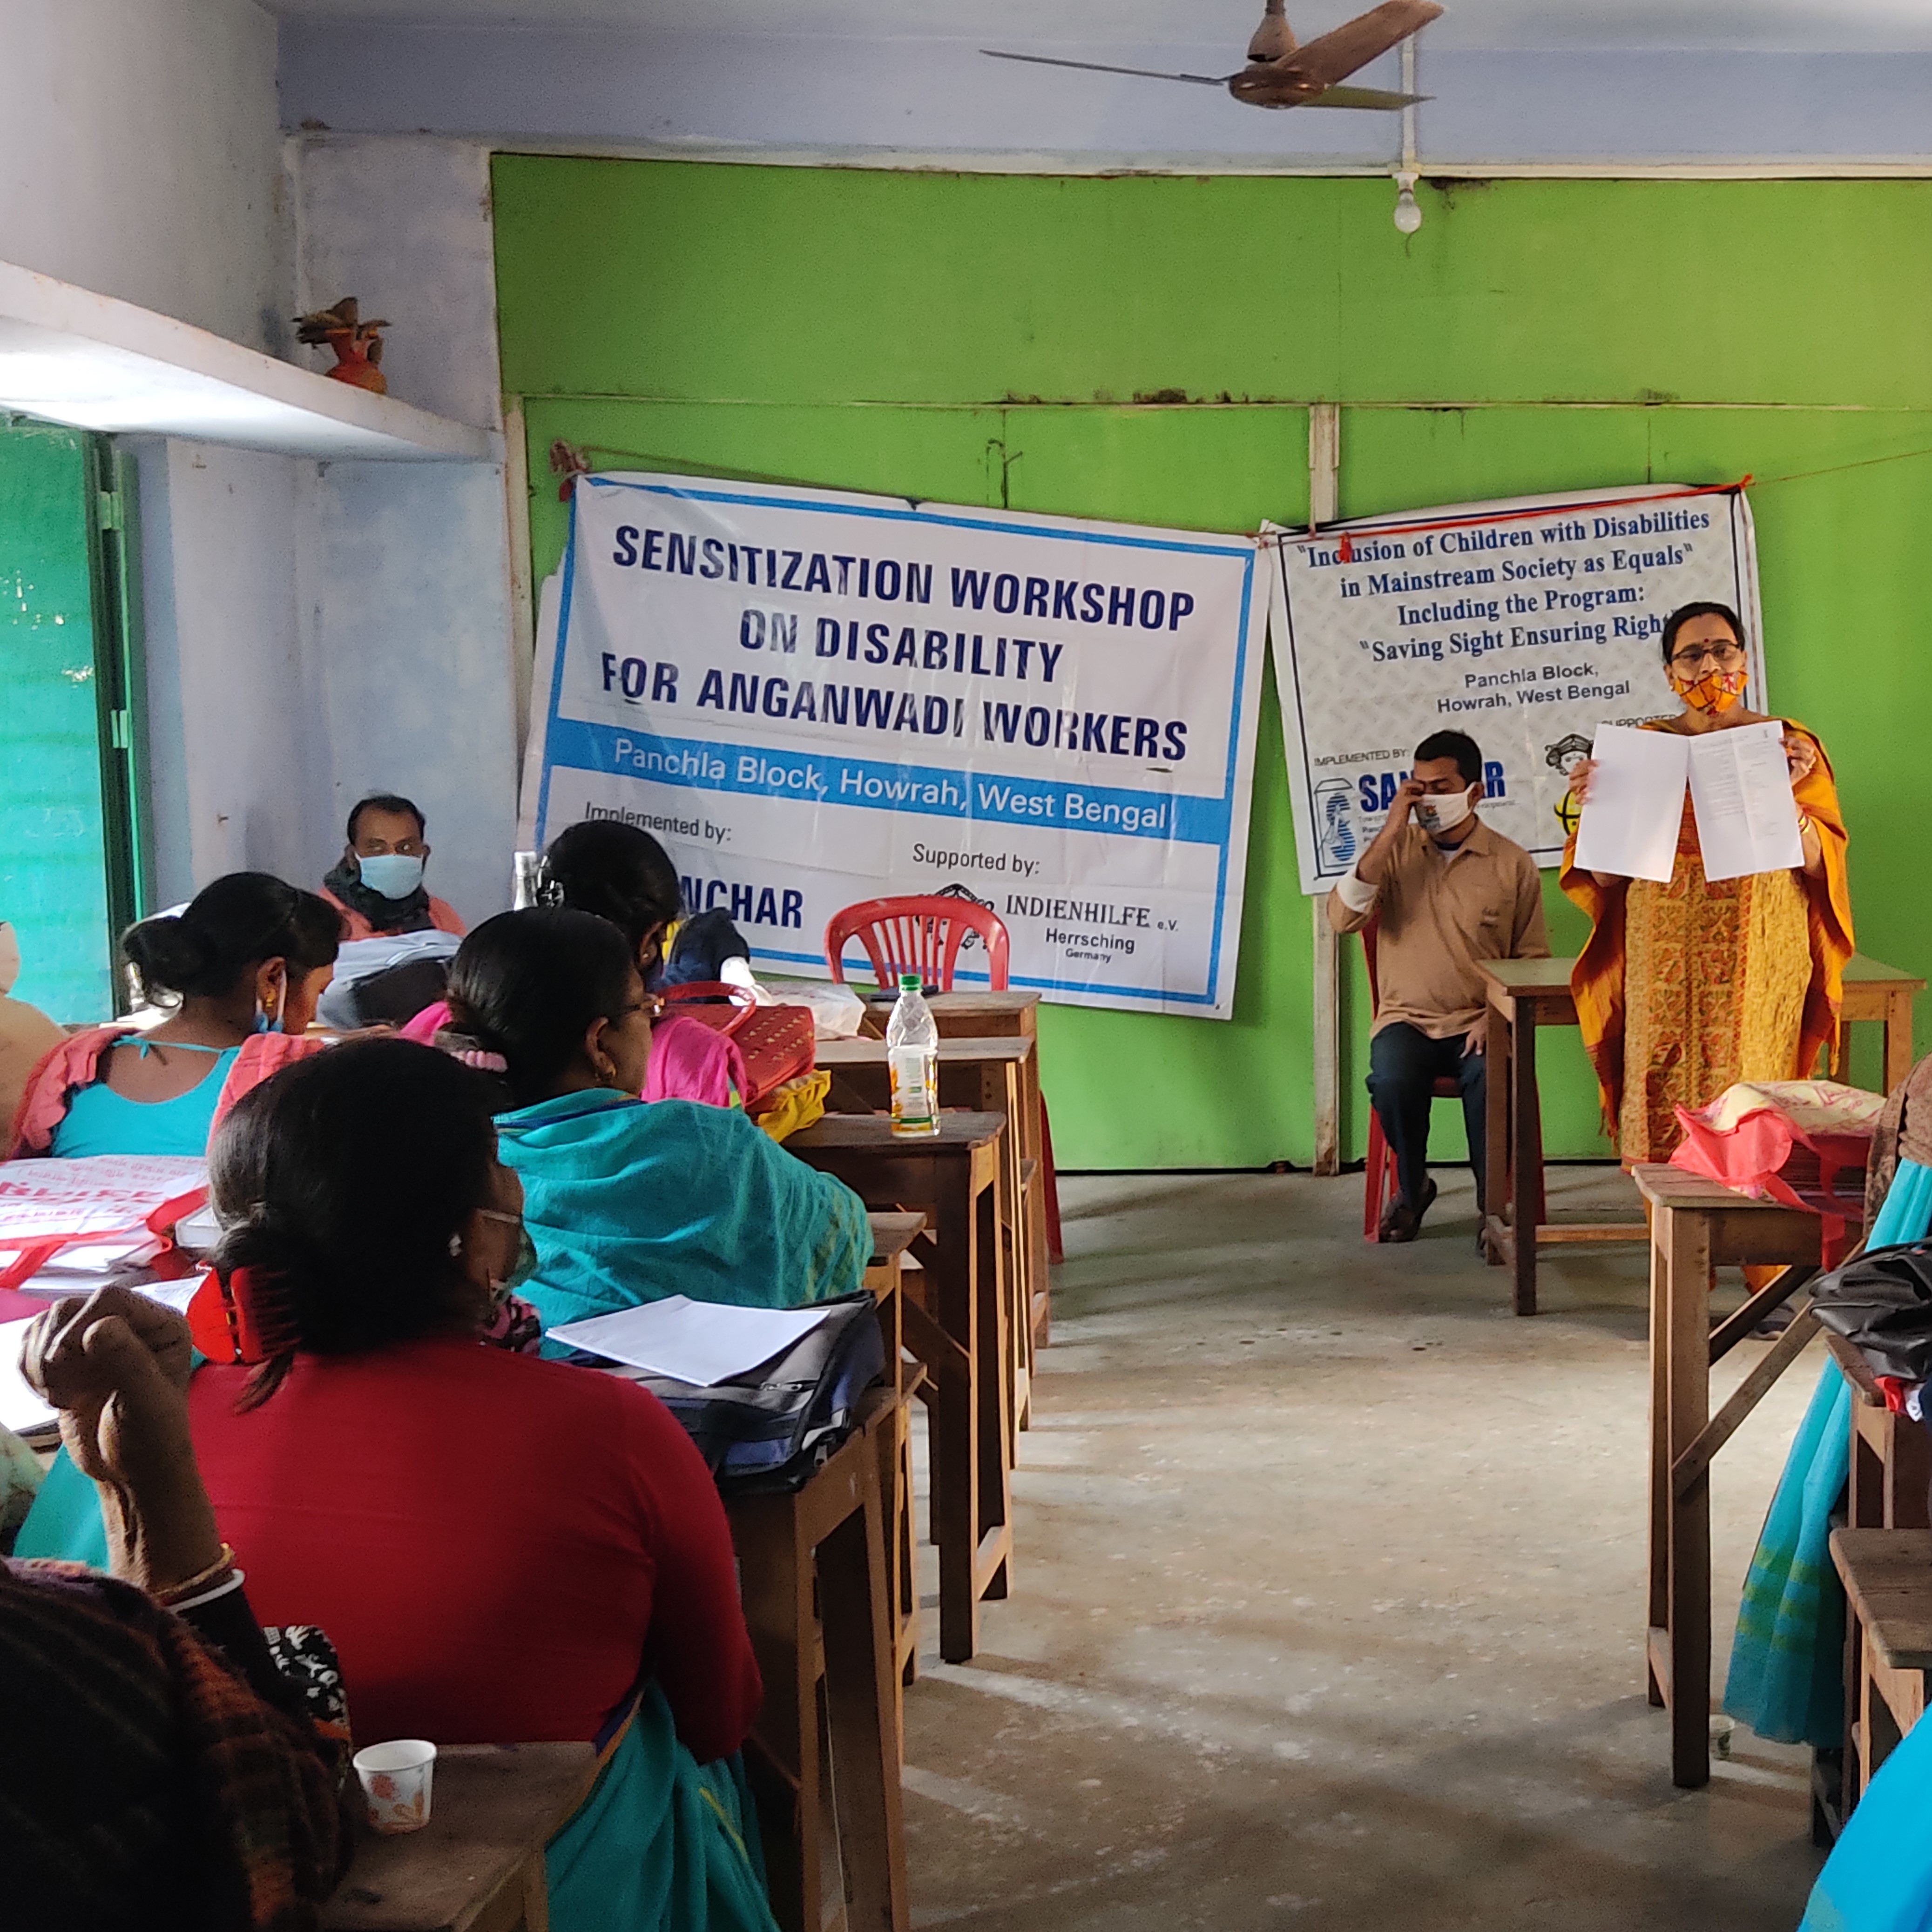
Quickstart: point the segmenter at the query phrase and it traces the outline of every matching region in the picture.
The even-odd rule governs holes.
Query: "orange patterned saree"
[[[1816,826],[1823,850],[1823,877],[1781,871],[1711,883],[1704,878],[1693,810],[1686,796],[1673,877],[1668,884],[1639,880],[1606,889],[1574,863],[1576,831],[1571,831],[1559,879],[1563,890],[1590,915],[1593,930],[1572,972],[1572,986],[1585,1044],[1597,1072],[1606,1119],[1624,1165],[1667,1160],[1681,1138],[1675,1109],[1704,1106],[1736,1082],[1807,1078],[1837,1030],[1843,967],[1854,951],[1846,858],[1847,838],[1828,760],[1814,735],[1789,721],[1781,721],[1818,746],[1817,762],[1794,794],[1799,808]]]

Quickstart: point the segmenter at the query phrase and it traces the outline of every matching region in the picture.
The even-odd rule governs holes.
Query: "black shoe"
[[[1437,1197],[1438,1186],[1432,1178],[1426,1180],[1420,1204],[1414,1209],[1399,1198],[1385,1210],[1379,1223],[1379,1238],[1384,1243],[1408,1243],[1416,1240],[1423,1217]]]

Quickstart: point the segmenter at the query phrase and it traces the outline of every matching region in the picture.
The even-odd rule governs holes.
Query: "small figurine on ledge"
[[[359,320],[358,299],[349,296],[332,307],[296,318],[299,341],[307,346],[328,345],[334,350],[338,360],[325,374],[330,377],[381,394],[387,392],[386,380],[379,368],[383,344],[378,332],[390,326],[385,320]]]

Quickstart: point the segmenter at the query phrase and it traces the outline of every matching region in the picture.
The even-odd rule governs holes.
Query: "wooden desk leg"
[[[1011,1414],[1012,1396],[1008,1380],[1011,1356],[1005,1334],[1008,1306],[997,1212],[996,1186],[981,1190],[975,1204],[978,1256],[975,1270],[981,1334],[992,1323],[996,1345],[989,1353],[997,1366],[995,1378],[981,1377],[980,1396],[978,1505],[974,1552],[976,1582],[981,1552],[990,1539],[1007,1533],[1011,1521],[1010,1469],[1006,1422]],[[984,1586],[985,1597],[1003,1600],[1010,1589],[1011,1554],[997,1566]]]
[[[1884,1030],[1885,1090],[1889,1094],[1909,1073],[1913,1060],[1912,1039],[1913,994],[1907,988],[1888,994]]]
[[[1846,1526],[1855,1528],[1886,1527],[1884,1445],[1893,1419],[1889,1412],[1871,1411],[1854,1395],[1849,1409],[1849,1463],[1846,1494]]]
[[[732,1508],[733,1532],[747,1590],[743,1606],[765,1694],[753,1736],[786,1783],[796,1778],[789,1819],[772,1814],[761,1820],[769,1895],[781,1932],[818,1932],[816,1912],[820,1894],[819,1798],[821,1787],[818,1699],[811,1633],[814,1623],[813,1552],[799,1544],[793,1496],[744,1498]]]
[[[933,1307],[940,1325],[963,1353],[972,1381],[963,1400],[936,1400],[929,1408],[933,1535],[939,1546],[941,1656],[949,1664],[969,1661],[977,1647],[979,1600],[975,1582],[987,1408],[980,1336],[980,1214],[964,1172],[957,1181],[934,1190],[941,1196],[934,1210],[934,1266],[929,1270]],[[990,1434],[1003,1468],[1003,1422],[1000,1408],[992,1411]]]
[[[1669,1544],[1671,1517],[1671,1459],[1669,1449],[1669,1211],[1657,1209],[1653,1213],[1650,1256],[1648,1436],[1649,1439],[1646,1683],[1648,1702],[1654,1708],[1669,1705],[1669,1688],[1657,1664],[1659,1644],[1667,1644],[1669,1622]]]
[[[1485,1006],[1486,1072],[1485,1127],[1486,1145],[1485,1198],[1481,1205],[1486,1226],[1492,1219],[1500,1226],[1509,1196],[1510,1173],[1508,1127],[1510,1098],[1510,1023],[1492,998]],[[1483,1245],[1486,1264],[1499,1267],[1504,1258],[1497,1244],[1486,1236]]]
[[[547,1874],[544,1857],[539,1853],[527,1862],[523,1874],[523,1932],[549,1932],[550,1921],[548,1910]]]
[[[1541,1184],[1539,1111],[1537,1105],[1535,1009],[1531,1001],[1520,999],[1515,1003],[1512,1064],[1510,1071],[1512,1151],[1510,1180],[1514,1258],[1513,1305],[1516,1315],[1530,1317],[1537,1312],[1537,1237]]]
[[[1711,1657],[1708,1467],[1680,1493],[1669,1472],[1709,1420],[1708,1308],[1711,1258],[1708,1222],[1695,1210],[1660,1210],[1665,1224],[1657,1241],[1668,1255],[1664,1296],[1669,1458],[1665,1474],[1669,1516],[1669,1696],[1673,1783],[1693,1789],[1708,1784]]]
[[[892,1660],[896,1640],[888,1591],[879,1496],[869,1487],[862,1508],[852,1513],[818,1547],[818,1572],[825,1654],[826,1701],[848,1932],[908,1932],[909,1921]]]

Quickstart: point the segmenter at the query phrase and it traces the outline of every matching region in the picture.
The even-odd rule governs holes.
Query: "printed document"
[[[1581,868],[1666,884],[1672,876],[1681,817],[1690,740],[1675,734],[1604,723],[1597,728],[1592,754],[1596,764],[1579,825],[1575,860]]]
[[[626,1365],[705,1388],[747,1375],[787,1349],[825,1320],[830,1310],[825,1307],[774,1310],[695,1301],[682,1296],[673,1297],[560,1326],[549,1332],[553,1340]]]
[[[1666,884],[1672,875],[1685,785],[1690,788],[1705,878],[1712,881],[1801,866],[1804,858],[1780,722],[1769,720],[1693,736],[1606,724],[1598,727],[1592,752],[1597,764],[1579,826],[1576,862],[1590,870]]]
[[[1804,853],[1780,723],[1772,721],[1717,731],[1691,740],[1688,777],[1706,879],[1712,881],[1802,866]]]

